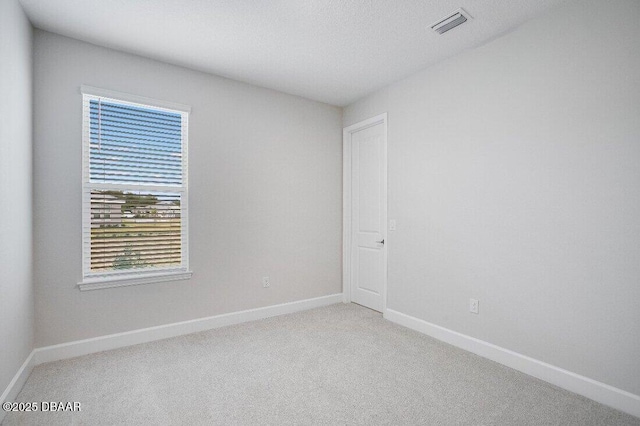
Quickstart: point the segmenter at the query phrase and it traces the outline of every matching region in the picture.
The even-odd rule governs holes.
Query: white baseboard
[[[115,334],[34,349],[24,362],[0,398],[0,402],[13,401],[22,388],[33,368],[39,364],[88,354],[207,330],[240,323],[341,303],[343,299],[343,293],[231,313]],[[520,371],[563,388],[635,416],[640,417],[640,396],[625,391],[546,363],[489,343],[387,308],[384,316],[388,320],[417,331]],[[0,409],[0,424],[6,413]]]
[[[387,308],[384,317],[390,321],[430,336],[442,341],[502,364],[598,402],[640,418],[640,396],[577,374],[487,342]]]
[[[164,325],[71,342],[34,349],[18,371],[0,398],[0,403],[7,401],[14,401],[35,366],[47,362],[55,361],[128,346],[207,330],[301,311],[334,304],[341,303],[343,299],[343,293],[314,298],[214,316]],[[0,409],[0,424],[6,413]]]
[[[301,311],[343,302],[343,293],[314,298],[214,316],[164,325],[71,342],[34,349],[30,354],[0,397],[0,403],[7,401],[14,401],[35,366],[47,362],[55,361],[128,346],[207,330]],[[0,424],[4,418],[6,412],[0,409]]]
[[[34,351],[32,351],[15,375],[5,390],[0,397],[0,405],[6,401],[13,402],[21,390],[36,364],[35,361]],[[4,410],[0,409],[0,422],[1,424],[6,414]]]
[[[183,335],[250,321],[292,313],[342,302],[342,293],[264,307],[175,323],[98,337],[34,349],[36,365],[47,362],[71,358],[84,355]]]

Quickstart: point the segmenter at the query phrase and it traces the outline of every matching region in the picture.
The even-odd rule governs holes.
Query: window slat
[[[100,124],[93,122],[92,129],[93,132],[105,132],[141,135],[146,135],[151,134],[150,136],[169,140],[172,143],[179,143],[181,133],[179,130],[175,131],[169,128],[159,128],[155,126],[145,125],[136,125],[133,123],[129,123],[122,121],[118,121],[107,119],[101,117]]]
[[[114,175],[119,176],[154,177],[173,179],[180,181],[182,176],[182,170],[175,171],[175,169],[155,167],[156,168],[142,166],[138,167],[115,163],[116,162],[99,161],[100,164],[92,165],[91,172],[97,175]]]
[[[160,117],[165,120],[170,121],[180,121],[182,116],[180,112],[170,113],[151,108],[153,107],[147,108],[127,105],[120,103],[115,103],[103,100],[100,100],[100,108],[107,111],[119,111],[133,115]],[[91,100],[91,108],[97,108],[99,100]]]
[[[104,110],[98,112],[97,108],[92,107],[90,118],[98,117],[98,113],[103,119],[109,119],[113,121],[120,120],[124,122],[133,122],[150,126],[156,126],[159,128],[176,128],[179,133],[181,124],[180,120],[173,122],[168,122],[167,120],[130,114],[123,113],[116,111],[114,112],[102,109]]]
[[[137,134],[131,135],[119,132],[113,132],[99,131],[90,131],[91,140],[94,144],[107,145],[111,142],[125,144],[131,147],[138,147],[150,149],[162,150],[170,152],[179,152],[180,144],[173,141],[169,141],[147,135]]]
[[[177,167],[182,168],[182,156],[174,155],[167,156],[153,153],[139,152],[132,150],[118,150],[111,147],[100,150],[96,149],[92,149],[89,155],[91,162],[108,161],[119,161],[134,164],[138,162],[145,165],[149,164],[163,166]]]

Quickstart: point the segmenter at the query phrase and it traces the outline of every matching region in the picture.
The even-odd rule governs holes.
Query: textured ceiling
[[[477,46],[566,1],[558,0],[170,0],[20,0],[35,27],[89,42],[332,104],[343,106],[375,90],[465,49]],[[462,6],[474,19],[440,37],[429,29],[430,24]]]

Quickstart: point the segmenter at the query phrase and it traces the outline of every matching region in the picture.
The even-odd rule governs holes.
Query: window
[[[81,290],[190,278],[191,274],[188,265],[188,188],[187,183],[188,107],[90,88],[83,86],[83,225],[83,280],[80,284]]]

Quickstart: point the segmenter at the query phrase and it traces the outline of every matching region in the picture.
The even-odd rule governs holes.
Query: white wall
[[[469,51],[390,86],[344,109],[344,126],[383,112],[389,112],[389,219],[397,219],[397,231],[389,233],[389,308],[504,347],[636,394],[640,394],[640,30],[640,2],[634,0],[588,1],[566,6],[480,48]],[[480,315],[468,313],[468,298],[480,299]]]
[[[41,346],[337,293],[341,291],[341,109],[327,105],[96,46],[38,30],[35,34],[35,132],[34,136],[35,220],[36,346]],[[192,280],[80,292],[76,286],[81,277],[81,84],[191,105],[189,158],[190,186],[190,264],[194,272]],[[260,278],[267,274],[271,279],[271,288],[263,290]]]
[[[0,210],[4,218],[0,221],[0,392],[1,394],[33,349],[34,309],[32,271],[32,59],[32,28],[17,0],[1,0],[0,5]]]

